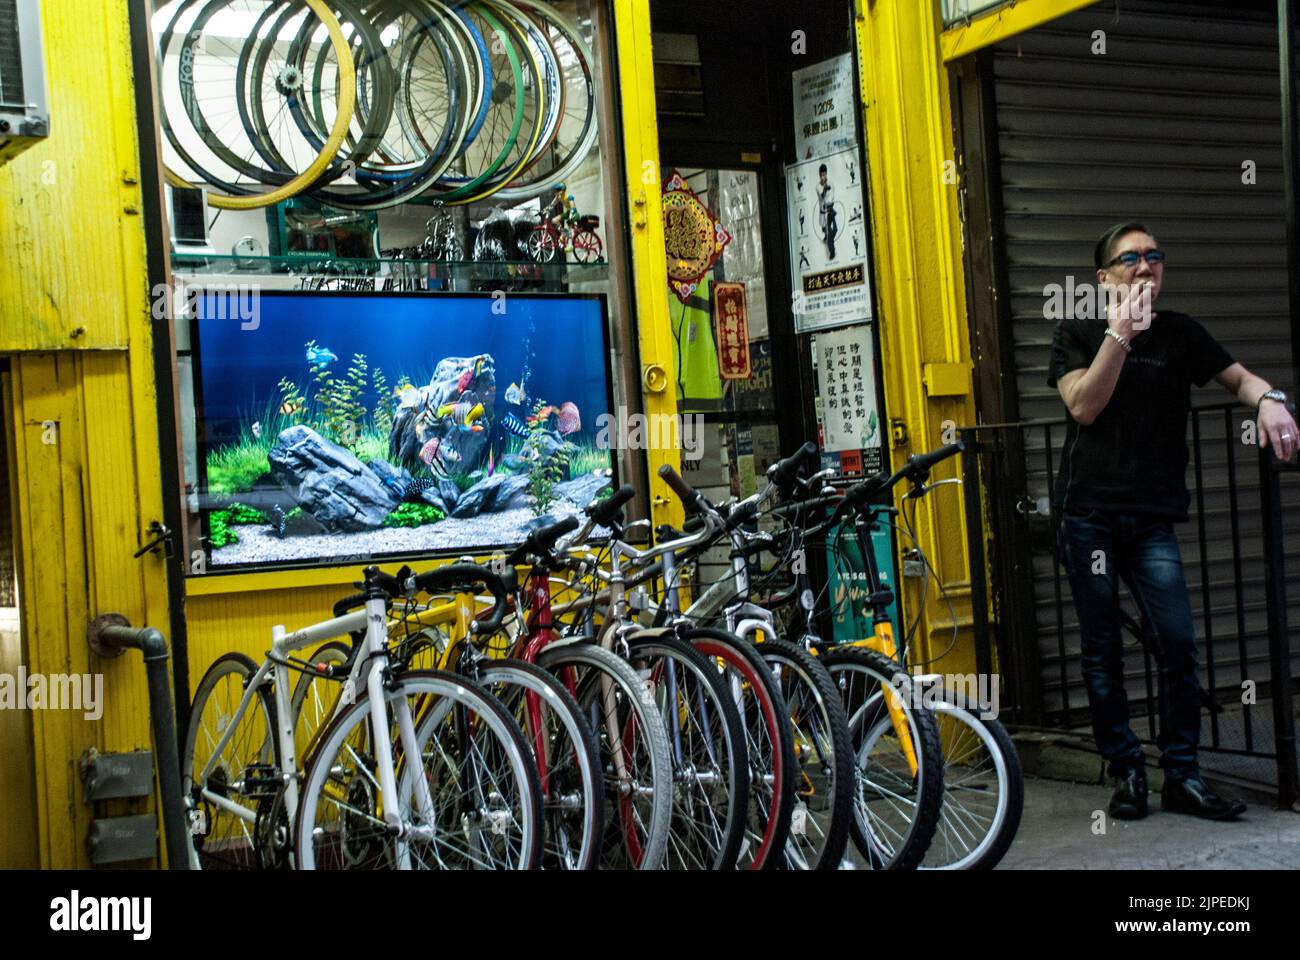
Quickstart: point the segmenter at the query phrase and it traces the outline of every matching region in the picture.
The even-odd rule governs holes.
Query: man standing
[[[1197,750],[1201,722],[1194,625],[1173,522],[1186,520],[1189,498],[1184,479],[1189,456],[1185,441],[1192,383],[1202,387],[1212,378],[1258,414],[1258,441],[1288,461],[1300,445],[1300,431],[1287,409],[1285,395],[1235,361],[1198,322],[1181,313],[1154,309],[1164,277],[1164,256],[1154,237],[1138,222],[1113,226],[1099,239],[1094,252],[1097,281],[1109,293],[1103,319],[1066,318],[1055,329],[1048,384],[1057,387],[1071,417],[1055,491],[1061,522],[1057,549],[1070,581],[1081,630],[1082,664],[1097,745],[1116,783],[1109,812],[1119,818],[1138,819],[1147,814],[1147,788],[1142,747],[1131,729],[1124,685],[1118,591],[1121,578],[1139,605],[1159,655],[1161,765],[1164,770],[1163,809],[1213,819],[1227,819],[1242,813],[1246,805],[1214,795],[1198,773]]]
[[[827,247],[828,263],[835,260],[835,241],[838,229],[836,213],[834,207],[833,186],[829,184],[827,176],[828,170],[825,163],[819,165],[819,184],[816,188],[819,206],[819,215],[823,233],[823,237]]]

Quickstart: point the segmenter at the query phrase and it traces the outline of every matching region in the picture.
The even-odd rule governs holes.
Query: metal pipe
[[[141,650],[146,668],[151,717],[162,806],[165,839],[170,870],[189,870],[189,834],[181,788],[179,755],[168,665],[169,653],[166,638],[156,629],[150,627],[132,628],[123,616],[108,613],[97,618],[90,625],[87,638],[91,648],[102,657],[118,657],[128,648]]]
[[[1297,249],[1300,236],[1297,220],[1297,203],[1300,199],[1300,161],[1297,157],[1300,146],[1297,142],[1296,109],[1297,86],[1295,54],[1295,35],[1298,26],[1296,4],[1291,0],[1278,0],[1279,69],[1280,70],[1284,205],[1286,228],[1289,306],[1291,327],[1293,387],[1300,387],[1300,313],[1300,254]]]
[[[1260,479],[1265,558],[1265,583],[1269,652],[1270,681],[1278,778],[1278,802],[1282,809],[1292,808],[1300,797],[1300,773],[1297,769],[1296,734],[1290,671],[1289,633],[1287,620],[1284,537],[1281,512],[1279,468],[1285,467],[1276,463],[1272,447],[1260,449]]]
[[[993,674],[992,646],[990,640],[983,524],[983,504],[978,455],[982,449],[976,435],[976,428],[963,428],[959,432],[967,447],[962,456],[962,469],[971,598],[972,619],[977,673],[984,678]]]

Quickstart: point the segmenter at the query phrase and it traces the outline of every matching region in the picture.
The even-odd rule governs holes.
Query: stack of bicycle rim
[[[171,0],[154,16],[166,176],[174,186],[206,185],[213,207],[257,209],[301,194],[342,209],[380,209],[426,195],[456,206],[493,196],[512,201],[531,199],[572,174],[588,155],[597,137],[591,51],[576,25],[541,0],[372,0]]]

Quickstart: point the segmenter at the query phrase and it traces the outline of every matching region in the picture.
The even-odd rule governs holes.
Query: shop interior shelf
[[[339,279],[351,281],[370,279],[415,285],[426,278],[435,284],[465,282],[481,287],[484,283],[525,281],[541,287],[558,287],[569,283],[599,281],[608,278],[608,262],[581,263],[556,261],[551,263],[487,261],[453,261],[394,258],[361,259],[303,256],[244,256],[173,252],[172,269],[179,274],[230,277],[278,276],[317,280]]]

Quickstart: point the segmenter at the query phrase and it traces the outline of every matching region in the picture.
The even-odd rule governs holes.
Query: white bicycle
[[[535,764],[518,725],[494,697],[464,677],[439,671],[406,671],[388,660],[388,610],[393,598],[437,586],[439,571],[391,576],[372,566],[364,569],[364,608],[288,633],[281,625],[272,628],[272,648],[260,666],[238,652],[223,655],[207,670],[196,691],[182,759],[183,787],[191,817],[192,868],[409,869],[528,869],[537,866],[542,850],[541,791]],[[351,653],[340,663],[295,660],[293,652],[337,637],[352,637]],[[307,692],[320,679],[342,681],[328,709],[303,712]],[[495,632],[506,610],[506,593],[496,578],[488,582],[497,601],[490,616],[471,627],[479,632]]]

